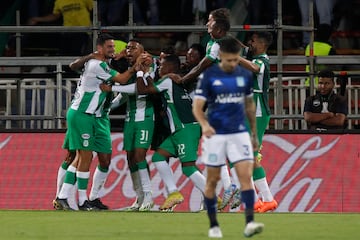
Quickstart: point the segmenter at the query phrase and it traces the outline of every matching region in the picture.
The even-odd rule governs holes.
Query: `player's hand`
[[[153,60],[152,55],[146,52],[142,54],[141,53],[140,59],[141,57],[141,64],[146,65],[144,66],[150,67],[153,62]]]
[[[90,59],[88,60],[93,59],[94,59],[101,60],[102,62],[103,58],[99,52],[97,51],[94,52],[90,54]]]
[[[215,129],[209,125],[208,124],[204,126],[202,126],[202,133],[205,137],[209,138],[215,134],[216,134]]]

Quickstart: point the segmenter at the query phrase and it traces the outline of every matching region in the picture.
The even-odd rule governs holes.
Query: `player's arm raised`
[[[135,71],[134,67],[132,67],[130,68],[126,71],[122,73],[118,73],[111,79],[115,82],[117,82],[121,84],[127,84],[128,81],[132,76],[135,72]]]
[[[240,57],[239,60],[239,64],[249,70],[254,73],[259,73],[260,71],[260,67],[256,64],[242,57]]]
[[[102,58],[100,54],[96,51],[94,52],[89,54],[81,57],[75,60],[69,64],[70,69],[74,71],[78,71],[82,69],[84,67],[85,63],[89,61],[91,59],[97,59],[101,60]]]
[[[213,64],[213,61],[210,59],[206,57],[204,57],[196,66],[191,69],[191,71],[181,78],[177,83],[181,83],[184,84],[188,83],[193,80],[197,78],[203,71]]]

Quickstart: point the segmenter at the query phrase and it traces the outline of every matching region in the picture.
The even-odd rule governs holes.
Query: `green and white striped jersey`
[[[190,96],[184,88],[176,84],[168,77],[164,77],[154,83],[157,91],[163,94],[166,100],[166,111],[168,118],[170,128],[172,133],[182,128],[185,128],[183,124],[196,122],[196,121],[192,113],[192,101]]]
[[[218,41],[220,41],[220,39],[210,39],[207,44],[206,49],[206,57],[209,58],[212,62],[217,63],[220,61],[219,54],[219,49],[220,47]]]
[[[260,117],[261,115],[262,117],[264,112],[266,115],[270,115],[270,112],[268,96],[270,79],[270,67],[269,58],[267,54],[262,54],[255,56],[252,58],[252,62],[259,66],[260,70],[256,75],[254,72],[254,99],[256,106],[256,116]]]
[[[134,122],[144,121],[146,117],[147,118],[151,117],[154,121],[154,113],[153,102],[152,102],[150,97],[146,95],[130,94],[126,94],[127,100],[127,106],[126,117],[125,121],[136,121]],[[150,67],[150,68],[149,72],[153,74],[156,70],[157,66],[153,60],[153,64]],[[129,79],[128,84],[135,83],[136,81],[136,74],[135,74]]]
[[[75,110],[90,114],[95,114],[97,117],[101,117],[104,112],[104,105],[109,93],[105,92],[102,92],[99,86],[102,83],[111,83],[111,79],[118,73],[109,67],[107,63],[96,59],[91,59],[85,64],[85,68],[83,73],[80,78],[72,103],[70,107]]]

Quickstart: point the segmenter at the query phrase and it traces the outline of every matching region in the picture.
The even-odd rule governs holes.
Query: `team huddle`
[[[205,55],[198,49],[189,47],[186,64],[182,64],[178,56],[168,52],[156,59],[147,53],[139,40],[131,39],[124,50],[115,54],[115,45],[113,37],[108,34],[99,35],[96,46],[98,51],[80,58],[70,64],[70,69],[82,71],[72,103],[67,112],[67,130],[63,148],[68,150],[68,155],[60,167],[58,173],[56,198],[53,202],[55,209],[71,210],[68,200],[76,183],[78,190],[78,210],[105,210],[109,208],[100,201],[99,192],[105,184],[111,160],[112,147],[110,129],[109,111],[116,105],[126,103],[127,108],[124,129],[124,145],[134,190],[137,196],[135,202],[126,210],[131,211],[150,211],[154,205],[151,189],[151,183],[146,156],[148,149],[153,149],[154,153],[151,159],[166,187],[168,194],[166,199],[158,210],[171,211],[185,200],[177,186],[171,168],[168,163],[170,156],[180,160],[182,171],[203,194],[205,207],[210,221],[209,238],[221,238],[222,234],[217,218],[217,212],[230,204],[231,208],[243,207],[246,225],[244,231],[244,236],[249,237],[262,231],[265,225],[254,221],[254,212],[264,212],[276,209],[277,204],[270,191],[264,170],[260,163],[262,157],[260,151],[263,136],[270,119],[270,113],[267,96],[270,77],[269,60],[266,51],[272,40],[271,32],[256,32],[252,34],[247,46],[228,34],[230,27],[229,13],[227,9],[221,8],[211,12],[206,25],[211,38],[206,47]],[[93,176],[93,181],[89,197],[87,191],[93,152],[97,153],[99,162]],[[202,159],[206,167],[206,177],[196,166],[198,146],[201,140],[203,149]],[[196,49],[199,57],[196,64],[189,64],[193,53]],[[220,179],[224,190],[221,197],[215,190]],[[119,68],[115,63],[121,59],[125,59],[126,67]]]

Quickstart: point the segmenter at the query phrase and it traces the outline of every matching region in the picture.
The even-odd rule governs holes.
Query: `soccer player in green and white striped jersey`
[[[152,198],[151,183],[146,156],[147,151],[151,145],[154,128],[154,112],[153,103],[150,98],[146,95],[137,94],[133,95],[127,94],[127,111],[124,129],[124,150],[127,151],[127,157],[135,192],[137,193],[137,197],[136,201],[128,210],[150,211],[154,204]],[[144,48],[138,39],[131,39],[126,46],[126,55],[130,65],[134,66],[140,55],[144,52]],[[150,71],[153,76],[156,70],[155,60],[150,65]],[[137,77],[135,74],[130,79],[127,84],[134,83]]]
[[[89,170],[92,158],[93,151],[110,155],[112,151],[110,133],[110,124],[102,128],[103,124],[98,121],[103,121],[104,109],[104,105],[109,96],[107,92],[102,92],[98,85],[104,82],[110,83],[112,81],[116,81],[125,83],[133,73],[131,69],[121,74],[109,67],[107,60],[114,55],[115,46],[113,37],[107,34],[101,34],[97,40],[97,52],[79,59],[73,63],[76,66],[86,66],[80,79],[73,101],[67,112],[67,124],[68,128],[66,141],[63,145],[71,151],[77,151],[76,159],[67,169],[63,186],[56,200],[58,206],[62,209],[70,209],[67,200],[70,190],[77,180],[78,184],[79,200],[79,210],[91,210],[92,207],[88,200],[86,191],[90,174]]]
[[[175,205],[181,203],[184,199],[177,187],[173,177],[171,169],[166,161],[170,157],[175,157],[179,158],[182,164],[182,171],[194,184],[204,194],[205,184],[205,178],[196,166],[197,154],[198,146],[201,134],[201,130],[199,125],[192,113],[192,101],[186,90],[182,86],[177,84],[165,74],[172,73],[177,73],[180,68],[180,61],[177,55],[170,55],[163,58],[160,63],[159,71],[160,79],[154,83],[148,75],[147,70],[142,65],[137,73],[137,89],[139,93],[146,94],[151,94],[162,93],[166,102],[166,110],[168,122],[171,131],[171,135],[166,138],[160,145],[152,157],[152,161],[157,169],[167,188],[169,194],[164,203],[160,206],[160,210],[172,210]],[[143,80],[144,71],[145,73],[146,81]]]

